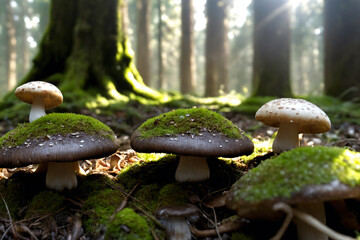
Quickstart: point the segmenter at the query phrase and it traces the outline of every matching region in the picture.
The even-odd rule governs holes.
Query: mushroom
[[[229,120],[218,113],[202,108],[194,108],[190,109],[178,109],[147,120],[132,134],[130,142],[132,148],[139,152],[152,153],[150,152],[169,153],[180,155],[180,160],[175,175],[175,179],[179,182],[197,182],[209,179],[210,174],[206,159],[209,157],[234,157],[242,155],[247,155],[253,152],[254,146],[251,140],[245,136],[243,132]]]
[[[79,172],[78,160],[94,159],[107,156],[115,152],[118,148],[118,142],[114,133],[110,128],[99,121],[91,117],[78,114],[74,114],[66,113],[62,114],[58,113],[49,114],[30,123],[24,123],[0,138],[0,167],[10,168],[26,166],[32,164],[40,164],[38,169],[47,169],[46,176],[46,187],[59,191],[66,189],[71,190],[77,186],[76,172]]]
[[[294,206],[295,208],[311,215],[319,221],[325,224],[326,217],[324,207],[324,201],[342,200],[350,198],[356,198],[360,196],[360,175],[358,168],[360,161],[360,154],[347,150],[341,148],[316,146],[317,147],[303,147],[297,148],[282,154],[275,158],[264,161],[255,168],[252,169],[237,181],[231,188],[227,196],[226,202],[226,206],[232,210],[236,210],[239,216],[252,219],[257,218],[272,218],[281,213],[275,211],[274,207],[279,203],[284,203]],[[298,240],[327,239],[327,236],[307,224],[300,219],[296,221],[298,236]]]
[[[161,222],[165,229],[166,239],[171,240],[191,240],[191,232],[189,227],[187,218],[196,217],[199,213],[199,209],[195,206],[191,204],[187,204],[179,206],[167,206],[157,209],[156,214],[156,218]]]
[[[272,148],[274,153],[280,153],[295,148],[299,146],[299,133],[322,133],[327,131],[331,128],[331,124],[330,120],[324,111],[323,111],[315,105],[303,99],[283,98],[272,100],[263,105],[256,113],[255,117],[257,120],[262,122],[266,125],[279,128],[278,132],[274,140]]]
[[[57,87],[52,84],[46,82],[40,81],[33,81],[24,84],[16,88],[15,92],[14,94],[21,100],[27,103],[32,104],[30,113],[29,118],[29,123],[45,115],[45,109],[53,108],[61,104],[63,100],[63,96],[61,92]]]

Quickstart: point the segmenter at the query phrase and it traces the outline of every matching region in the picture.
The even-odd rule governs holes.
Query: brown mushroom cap
[[[63,100],[63,96],[61,92],[57,87],[52,84],[46,82],[40,81],[32,81],[17,87],[14,94],[21,100],[27,103],[32,104],[35,96],[42,97],[43,97],[44,101],[45,109],[48,109],[53,108],[61,104]]]
[[[278,157],[264,161],[255,168],[250,170],[233,185],[227,196],[226,203],[227,207],[237,211],[239,216],[250,218],[264,218],[276,215],[272,208],[275,203],[282,202],[295,205],[299,204],[319,202],[352,198],[360,196],[360,175],[358,168],[360,162],[359,153],[352,152],[341,148],[317,146],[315,147],[302,147],[280,154]]]
[[[299,132],[304,133],[320,133],[328,131],[331,127],[330,119],[328,117],[325,112],[315,105],[303,99],[283,98],[272,100],[262,106],[256,113],[255,117],[257,120],[262,122],[266,125],[274,127],[279,127],[282,122],[287,123],[293,123],[298,125]]]
[[[69,162],[90,159],[94,159],[108,156],[115,152],[118,148],[117,142],[112,139],[80,132],[77,132],[64,135],[49,135],[44,138],[34,139],[29,139],[19,146],[13,147],[0,148],[0,167],[6,167],[8,168],[26,166],[32,164],[36,164],[48,162]]]
[[[187,217],[193,215],[195,215],[199,213],[199,209],[195,206],[191,204],[184,204],[186,205],[174,206],[165,206],[158,209],[157,209],[156,213],[156,217],[162,219],[160,218],[177,217]]]
[[[259,218],[271,218],[276,217],[281,215],[281,212],[276,212],[272,209],[273,205],[279,202],[283,202],[292,205],[308,203],[321,202],[354,198],[360,197],[360,187],[352,187],[348,185],[342,183],[338,181],[334,181],[327,184],[306,186],[300,191],[296,193],[290,198],[275,198],[263,200],[259,202],[250,202],[243,199],[234,199],[234,189],[229,190],[228,197],[226,203],[227,207],[237,211],[237,214],[242,217],[254,219]]]
[[[133,149],[139,152],[152,153],[150,152],[166,153],[170,153],[185,156],[217,157],[234,157],[242,155],[248,155],[253,152],[254,146],[251,140],[243,134],[243,138],[230,138],[221,133],[204,131],[199,134],[180,134],[169,136],[142,138],[140,133],[137,129],[131,137],[131,145]]]

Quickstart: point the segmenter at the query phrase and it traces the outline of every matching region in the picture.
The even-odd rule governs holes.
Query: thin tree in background
[[[137,14],[138,12],[137,21],[138,19],[137,26],[137,35],[136,58],[136,64],[137,68],[141,75],[145,84],[150,86],[151,81],[150,76],[150,29],[149,31],[150,25],[150,20],[151,0],[137,0]]]
[[[181,23],[182,21],[181,28],[182,32],[181,39],[181,45],[180,68],[180,80],[181,92],[184,94],[190,94],[194,92],[195,84],[195,77],[194,72],[195,74],[194,47],[194,38],[193,27],[194,23],[193,12],[193,7],[192,0],[181,0]]]
[[[16,50],[16,38],[15,25],[13,11],[11,5],[10,0],[6,0],[5,5],[6,3],[6,26],[5,37],[7,45],[7,52],[6,61],[5,61],[7,65],[6,67],[6,71],[7,87],[8,91],[12,90],[16,85],[17,81],[16,64],[17,55]]]
[[[163,64],[164,66],[163,53],[163,43],[162,45],[163,37],[163,33],[162,26],[163,28],[162,13],[163,15],[162,6],[162,1],[160,0],[158,0],[157,4],[158,14],[158,60],[158,89],[160,90],[164,90],[167,88],[165,78],[164,80]]]
[[[226,17],[226,10],[227,0],[207,0],[206,5],[207,22],[206,29],[206,37],[205,56],[206,60],[205,67],[205,97],[218,96],[221,82],[223,82],[223,78],[229,74],[223,72],[228,69],[222,65],[226,63],[225,58],[225,48],[224,44],[225,40],[225,29],[224,24]]]
[[[344,0],[340,1],[336,0],[325,0],[324,11],[324,32],[325,54],[325,71],[324,75],[325,87],[325,93],[332,96],[341,97],[346,100],[355,100],[360,101],[360,13],[360,1],[356,0]]]
[[[257,96],[273,96],[282,97],[291,96],[290,77],[290,8],[288,0],[253,0],[254,18],[254,48],[253,71],[253,84],[252,95]]]
[[[21,23],[18,28],[20,31],[21,36],[20,37],[19,48],[22,49],[18,52],[20,53],[18,57],[19,57],[20,69],[18,79],[22,78],[26,74],[30,67],[30,56],[29,47],[27,41],[28,31],[25,24],[25,16],[29,16],[29,10],[28,1],[20,1],[21,6],[19,14],[19,19]]]

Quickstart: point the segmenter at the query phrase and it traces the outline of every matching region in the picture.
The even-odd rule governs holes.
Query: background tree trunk
[[[360,101],[360,13],[360,1],[352,0],[344,0],[340,1],[334,0],[326,0],[324,8],[324,31],[325,53],[325,71],[324,75],[325,89],[325,94],[337,97],[341,97],[345,100],[353,100]]]
[[[194,25],[192,0],[181,0],[181,23],[182,21],[181,27],[182,33],[181,40],[180,73],[180,80],[181,92],[184,94],[190,94],[194,92],[195,84],[195,71],[194,66],[195,68],[194,53],[194,38],[193,29]]]
[[[288,0],[253,0],[254,18],[254,48],[253,71],[253,85],[252,94],[255,96],[267,96],[286,97],[291,96],[290,78],[290,8]]]
[[[223,81],[223,77],[227,77],[228,74],[223,72],[228,69],[222,65],[226,63],[225,58],[225,48],[224,44],[225,40],[225,29],[224,24],[226,16],[225,14],[226,10],[227,0],[207,0],[206,5],[207,20],[206,31],[206,37],[205,56],[206,60],[205,69],[205,97],[215,96],[219,96],[219,89],[220,85]]]
[[[164,69],[163,50],[163,43],[162,45],[163,37],[163,32],[162,27],[163,29],[162,13],[163,15],[162,6],[162,2],[161,0],[157,0],[158,18],[158,26],[157,24],[158,30],[158,76],[158,88],[159,90],[163,90],[167,89],[167,85],[165,80],[164,77]]]
[[[17,80],[16,63],[17,58],[16,47],[16,37],[15,26],[14,17],[12,9],[10,5],[10,0],[6,0],[5,2],[6,6],[6,26],[5,35],[7,47],[6,74],[7,83],[7,87],[8,91],[12,90],[16,85]]]
[[[138,0],[137,5],[137,14],[138,12],[137,21],[138,19],[137,26],[137,35],[136,58],[136,64],[137,68],[141,75],[145,84],[149,86],[151,85],[150,74],[150,32],[149,28],[150,20],[151,0]]]
[[[149,98],[155,98],[161,96],[157,92],[145,86],[132,61],[132,57],[129,53],[129,45],[122,29],[120,13],[117,0],[109,0],[105,1],[97,0],[53,0],[52,3],[48,28],[42,39],[39,51],[33,62],[33,67],[23,81],[45,80],[59,86],[62,91],[66,100],[70,102],[81,100],[85,101],[82,96],[94,97],[99,94],[107,98],[122,99],[131,92],[138,96]]]

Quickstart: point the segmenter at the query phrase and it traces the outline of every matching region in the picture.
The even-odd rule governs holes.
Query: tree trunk
[[[341,97],[345,100],[355,100],[360,101],[360,27],[360,1],[354,0],[344,0],[340,1],[336,0],[326,0],[324,8],[324,32],[325,54],[325,71],[324,75],[325,89],[325,94],[336,97]]]
[[[6,68],[7,90],[9,91],[13,89],[16,85],[17,80],[16,67],[17,54],[16,51],[16,44],[15,25],[13,11],[10,5],[10,0],[6,0],[5,5],[6,3],[6,25],[5,36],[7,45]]]
[[[254,16],[254,48],[253,71],[253,85],[252,94],[255,96],[266,96],[287,97],[292,95],[289,76],[290,76],[290,8],[288,0],[253,0]]]
[[[145,84],[150,86],[151,82],[150,77],[150,29],[149,31],[150,18],[151,0],[137,0],[137,11],[138,15],[137,20],[138,18],[137,27],[137,36],[136,59],[136,65],[142,77]]]
[[[163,38],[162,25],[163,27],[162,14],[162,2],[161,0],[157,0],[158,2],[157,8],[158,10],[158,79],[158,89],[161,90],[165,90],[167,87],[167,83],[164,78],[164,70],[163,49],[163,43],[162,45]]]
[[[205,96],[208,97],[213,96],[217,96],[219,93],[220,84],[225,80],[223,78],[227,77],[228,74],[224,72],[227,68],[223,65],[226,65],[225,56],[225,46],[224,46],[226,34],[224,24],[226,17],[225,15],[227,2],[226,0],[207,0],[206,5],[207,18],[206,35],[205,58],[206,56],[205,73]]]
[[[120,19],[117,0],[109,0],[105,1],[97,0],[52,0],[49,24],[41,42],[39,51],[33,62],[33,67],[23,81],[44,80],[58,85],[63,92],[65,99],[77,101],[80,97],[73,95],[87,93],[93,97],[99,94],[107,98],[121,99],[130,92],[136,95],[148,98],[155,98],[160,96],[157,92],[145,86],[132,61],[132,57],[129,53],[129,45],[123,32]]]
[[[195,74],[194,47],[194,43],[193,24],[194,26],[193,11],[192,0],[181,0],[181,20],[182,24],[181,25],[182,33],[181,40],[180,73],[180,80],[181,92],[184,94],[189,94],[194,93],[195,83],[194,72]]]

